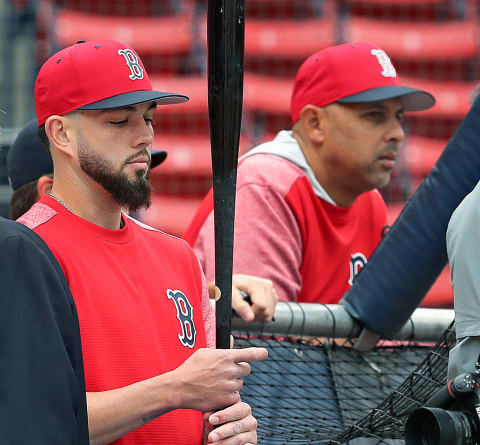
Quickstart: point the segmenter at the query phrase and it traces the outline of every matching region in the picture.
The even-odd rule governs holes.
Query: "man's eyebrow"
[[[388,106],[382,103],[378,102],[370,102],[364,104],[364,107],[360,107],[363,109],[368,111],[369,110],[387,111],[389,108]],[[404,113],[404,109],[402,105],[401,106],[400,104],[398,109],[392,110],[396,113]]]
[[[98,110],[102,112],[100,113],[105,113],[119,111],[136,111],[137,109],[135,105],[128,105],[128,106],[106,109]],[[154,100],[152,102],[146,111],[149,111],[153,109],[155,110],[157,108],[157,104]]]
[[[374,108],[375,109],[379,109],[383,110],[387,109],[387,106],[381,103],[377,102],[368,102],[370,103],[365,103],[364,106],[365,109],[370,109]]]
[[[111,112],[122,111],[134,111],[137,109],[133,106],[123,106],[125,107],[112,108],[99,110],[102,114]]]

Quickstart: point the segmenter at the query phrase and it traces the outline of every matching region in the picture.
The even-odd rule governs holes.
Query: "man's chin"
[[[131,211],[135,211],[143,207],[148,208],[151,204],[151,196],[152,188],[148,179],[141,177],[142,178],[137,177],[129,178],[125,174],[124,177],[123,183],[109,184],[107,187],[105,183],[103,186],[111,195],[116,202],[122,207]]]
[[[137,164],[128,164],[123,168],[122,172],[130,181],[134,181],[140,179],[145,179],[149,177],[150,169],[148,165],[141,163]]]
[[[378,181],[377,182],[374,188],[378,189],[382,188],[386,186],[390,183],[391,178],[391,174],[389,174],[388,177]]]
[[[135,212],[141,209],[142,209],[146,210],[150,208],[151,204],[151,200],[149,196],[148,200],[140,204],[136,205],[128,206],[127,204],[126,209],[130,212]]]

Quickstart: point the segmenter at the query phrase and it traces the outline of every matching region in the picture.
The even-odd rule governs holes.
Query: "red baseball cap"
[[[174,104],[188,101],[188,96],[172,93],[153,91],[149,78],[140,58],[133,48],[121,42],[109,40],[81,41],[56,53],[46,61],[40,70],[35,83],[35,102],[38,125],[43,125],[48,117],[54,115],[62,115],[78,109],[87,110],[96,110],[117,108],[149,101],[155,101],[160,104]]]
[[[345,103],[359,103],[372,102],[396,98],[400,98],[405,111],[421,111],[432,107],[435,103],[434,97],[428,92],[400,85],[400,79],[387,54],[377,46],[366,42],[353,42],[326,48],[312,55],[300,66],[296,76],[291,101],[291,115],[293,123],[297,122],[304,106],[310,104],[321,107],[334,102]]]

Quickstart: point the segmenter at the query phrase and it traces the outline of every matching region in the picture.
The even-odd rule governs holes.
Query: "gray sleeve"
[[[478,184],[473,191],[461,202],[451,217],[446,234],[447,250],[449,259],[454,296],[456,334],[458,339],[470,336],[480,336],[480,203],[480,188]]]
[[[480,337],[468,337],[458,341],[456,346],[450,350],[448,364],[448,380],[454,378],[458,375],[467,372],[472,372],[476,369],[474,364],[479,360],[480,346]]]

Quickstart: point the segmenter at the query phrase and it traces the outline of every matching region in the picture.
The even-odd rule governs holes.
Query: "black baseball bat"
[[[245,25],[244,0],[209,0],[208,5],[207,30],[208,48],[208,100],[214,199],[215,255],[215,281],[221,292],[221,298],[216,304],[216,348],[230,348],[231,308],[235,198],[238,156],[243,96],[244,52],[244,33]]]

